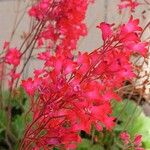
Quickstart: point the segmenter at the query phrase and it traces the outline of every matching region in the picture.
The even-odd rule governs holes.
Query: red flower
[[[16,48],[10,48],[6,54],[5,59],[6,63],[11,64],[9,65],[14,65],[15,67],[19,65],[20,61],[21,54],[19,50]]]
[[[20,77],[20,73],[15,73],[14,70],[11,70],[9,74],[14,80],[15,80]]]
[[[128,144],[130,139],[130,135],[126,132],[122,132],[120,135],[120,139],[126,144]]]
[[[112,32],[113,34],[111,27],[113,25],[107,24],[109,23],[102,22],[102,24],[101,22],[99,26],[96,27],[100,29],[101,29],[102,33],[102,35],[103,41],[104,41],[112,36]]]
[[[138,147],[141,146],[142,142],[142,135],[136,135],[134,141],[134,145]]]
[[[30,78],[29,79],[25,81],[24,79],[22,82],[22,86],[29,95],[32,96],[36,93],[35,92],[38,88],[40,82],[40,78],[37,78],[33,80]]]
[[[131,51],[135,51],[133,52],[138,53],[144,56],[146,56],[146,55],[148,51],[147,47],[148,43],[140,42],[136,43],[132,42],[130,44],[130,42],[126,44],[127,48]]]
[[[135,19],[135,21],[132,16],[131,17],[128,23],[124,24],[121,29],[121,33],[122,35],[125,34],[131,33],[137,31],[142,31],[142,29],[139,25],[138,27],[139,21],[139,19]]]
[[[139,20],[131,18],[126,24],[121,25],[114,30],[110,24],[103,22],[97,27],[101,29],[104,43],[101,48],[99,48],[90,53],[85,53],[77,52],[75,57],[72,52],[76,49],[78,40],[79,40],[80,36],[85,36],[87,32],[85,24],[83,22],[88,5],[90,1],[88,0],[60,0],[55,3],[51,0],[40,0],[37,4],[32,7],[29,14],[34,17],[39,21],[45,20],[46,24],[38,36],[39,44],[47,45],[46,46],[45,52],[38,54],[38,58],[44,61],[43,69],[34,71],[35,76],[31,79],[31,78],[22,82],[22,85],[26,91],[36,103],[32,109],[33,115],[32,127],[25,134],[23,146],[30,144],[32,148],[44,148],[44,144],[50,148],[57,146],[61,149],[70,148],[74,149],[76,143],[80,142],[79,132],[83,130],[89,134],[93,124],[99,132],[105,128],[110,130],[115,126],[114,119],[115,119],[112,115],[111,99],[121,100],[117,93],[115,91],[123,85],[126,80],[131,80],[135,75],[132,67],[133,65],[130,60],[131,55],[138,52],[140,54],[145,54],[147,50],[145,42],[141,42],[139,34],[142,29],[139,25]],[[123,133],[120,135],[124,143],[128,144],[130,137],[128,133]],[[41,130],[45,130],[45,134],[41,136]],[[36,95],[36,100],[33,99]],[[29,141],[30,138],[34,140]]]
[[[118,6],[120,11],[125,8],[129,8],[132,13],[134,11],[136,7],[140,5],[140,3],[139,3],[135,0],[121,0],[121,2]]]
[[[30,77],[27,81],[22,81],[22,85],[26,92],[30,95],[34,95],[35,89],[33,85],[33,81]]]
[[[144,148],[140,147],[136,147],[135,150],[146,150]]]
[[[3,49],[5,49],[9,48],[10,42],[5,41],[3,47]]]

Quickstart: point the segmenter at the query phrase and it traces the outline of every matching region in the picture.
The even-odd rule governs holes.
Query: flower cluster
[[[123,132],[120,134],[120,138],[125,145],[125,149],[129,150],[128,149],[140,150],[144,150],[145,149],[141,147],[142,145],[142,135],[137,134],[134,138],[135,139],[131,140],[130,136],[127,132]]]
[[[19,79],[20,74],[16,73],[17,67],[19,66],[21,57],[26,53],[28,49],[31,50],[30,54],[25,64],[29,61],[36,44],[39,49],[43,47],[44,51],[37,54],[37,59],[45,63],[40,70],[34,70],[34,76],[22,81],[21,84],[24,89],[29,96],[31,101],[31,106],[30,110],[33,115],[32,121],[27,127],[20,145],[19,150],[29,150],[52,149],[55,147],[62,149],[75,149],[77,144],[81,142],[80,132],[83,131],[89,135],[93,126],[96,130],[101,131],[104,129],[108,130],[112,130],[115,125],[116,118],[112,116],[112,111],[111,100],[122,101],[116,90],[123,85],[125,81],[133,79],[136,75],[133,71],[136,69],[130,60],[132,55],[139,55],[146,56],[148,49],[147,47],[148,43],[141,41],[141,37],[143,30],[139,25],[139,20],[131,17],[127,23],[117,26],[104,22],[100,23],[97,27],[102,34],[103,43],[101,47],[94,49],[90,53],[77,51],[77,42],[81,36],[86,36],[87,30],[84,20],[87,8],[94,0],[39,0],[36,4],[31,7],[28,14],[36,20],[37,24],[33,30],[32,40],[28,47],[23,51],[25,40],[19,49],[15,48],[10,48],[9,43],[5,41],[3,49],[5,50],[3,59],[5,63],[11,67],[9,74],[11,78],[9,82],[12,91],[14,80]],[[127,147],[132,144],[136,150],[143,150],[141,147],[141,135],[137,135],[132,143],[129,134],[124,132],[119,136]],[[121,3],[118,9],[129,8],[132,13],[139,4],[136,0],[121,0]],[[74,54],[74,50],[76,50],[75,56]]]
[[[20,77],[20,74],[18,73],[16,73],[16,69],[19,64],[20,64],[21,54],[20,50],[19,50],[16,48],[9,48],[9,42],[5,42],[3,47],[6,51],[4,58],[4,62],[9,65],[11,66],[11,71],[10,69],[9,75],[11,78],[12,79],[8,81],[9,83],[9,85],[11,88],[14,81],[15,80]]]
[[[118,6],[120,11],[123,9],[129,8],[130,11],[133,12],[136,10],[134,9],[140,5],[139,1],[138,3],[137,0],[121,0],[121,2]]]
[[[16,49],[18,48],[10,48],[6,54],[5,60],[6,62],[7,63],[16,67],[17,66],[18,66],[20,62],[20,58],[21,54],[19,50]]]
[[[59,51],[59,53],[63,53],[63,55],[68,55],[66,56],[71,57],[71,51],[75,49],[76,49],[77,41],[79,40],[80,36],[84,36],[87,34],[87,30],[86,26],[83,22],[87,8],[89,4],[90,3],[94,1],[90,0],[77,0],[79,1],[71,0],[42,0],[34,6],[29,10],[29,15],[34,17],[38,19],[36,20],[43,21],[47,21],[46,24],[45,29],[40,32],[38,36],[38,46],[40,47],[45,43],[43,42],[47,41],[47,46],[49,49]]]
[[[97,26],[101,30],[104,43],[101,47],[94,50],[90,53],[84,52],[86,53],[79,52],[75,57],[71,52],[74,48],[70,42],[77,41],[81,33],[71,27],[79,22],[75,18],[75,13],[72,17],[75,19],[68,18],[64,20],[63,16],[66,10],[68,16],[76,10],[72,9],[69,9],[70,7],[79,6],[87,6],[87,1],[83,0],[76,2],[72,0],[69,3],[61,4],[60,9],[64,11],[61,17],[56,21],[58,32],[61,36],[63,35],[62,41],[57,45],[55,51],[47,50],[38,55],[38,59],[44,61],[44,67],[40,70],[35,70],[34,77],[23,81],[22,85],[31,98],[33,116],[33,120],[25,132],[24,138],[21,144],[21,148],[25,149],[35,149],[33,150],[52,148],[56,146],[68,149],[74,149],[77,143],[81,141],[79,134],[81,130],[90,133],[91,127],[94,126],[99,131],[103,130],[103,128],[110,130],[115,126],[115,119],[112,115],[111,100],[113,99],[120,101],[121,99],[115,91],[123,85],[124,81],[132,79],[135,75],[133,71],[133,64],[129,61],[132,54],[139,54],[145,56],[147,52],[147,43],[141,41],[140,36],[142,29],[139,25],[139,20],[132,17],[130,19],[126,24],[121,25],[117,28],[114,28],[114,26],[104,22]],[[30,10],[36,10],[44,0]],[[50,38],[47,39],[53,39],[53,34],[49,34]],[[40,19],[36,13],[33,13],[36,18]],[[55,33],[55,30],[49,26],[51,30]],[[78,2],[84,5],[78,6]],[[44,41],[48,40],[42,37]],[[62,2],[61,0],[56,2]]]

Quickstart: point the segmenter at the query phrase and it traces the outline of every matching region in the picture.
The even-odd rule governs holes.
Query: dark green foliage
[[[14,95],[12,96],[7,92],[3,92],[2,97],[3,102],[3,106],[0,111],[0,150],[9,150],[9,149],[13,150],[17,150],[18,148],[18,144],[23,136],[24,130],[27,122],[31,120],[31,116],[30,114],[26,116],[26,113],[29,109],[29,105],[26,94],[24,92],[22,89],[18,89]],[[10,109],[10,113],[9,111]]]

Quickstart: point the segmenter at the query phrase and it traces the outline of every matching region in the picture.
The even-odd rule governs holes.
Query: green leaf
[[[3,129],[5,129],[7,125],[7,115],[5,111],[4,110],[0,110],[0,127]]]
[[[5,108],[9,105],[11,104],[10,92],[8,91],[2,91],[2,94],[3,106]]]
[[[28,112],[30,108],[29,102],[30,101],[26,100],[23,106],[25,112]]]
[[[17,116],[14,120],[12,124],[13,126],[14,131],[13,129],[14,134],[18,137],[19,140],[23,135],[23,134],[25,127],[25,121],[23,116]]]
[[[99,144],[91,144],[91,141],[86,139],[82,139],[82,143],[79,144],[77,150],[104,150],[104,148]]]
[[[77,150],[88,150],[88,149],[90,146],[90,141],[86,139],[82,139],[82,143],[79,144]]]
[[[142,142],[143,140],[143,144],[145,147],[146,148],[150,149],[150,118],[145,116],[143,112],[136,120],[136,124],[142,124],[138,129],[137,131],[136,129],[136,132],[142,135],[142,140],[143,138]]]
[[[101,145],[95,144],[94,145],[93,144],[89,150],[104,150],[104,149]]]

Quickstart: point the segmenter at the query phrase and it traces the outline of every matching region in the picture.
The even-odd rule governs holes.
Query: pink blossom
[[[118,6],[120,11],[123,9],[129,8],[132,13],[134,11],[136,7],[140,5],[140,3],[139,3],[135,0],[121,0],[120,4]]]
[[[126,144],[128,144],[130,139],[130,135],[126,132],[122,132],[120,135],[120,139]]]
[[[142,135],[136,135],[134,141],[134,145],[137,146],[141,146],[142,139]]]
[[[121,34],[126,34],[137,31],[142,31],[142,28],[138,25],[139,23],[139,19],[133,19],[132,15],[128,23],[124,24],[121,29]]]
[[[100,29],[101,29],[102,33],[102,37],[104,41],[112,36],[112,32],[111,25],[107,23],[103,22],[102,23],[101,22],[99,26],[96,27]]]
[[[5,59],[6,63],[10,64],[11,65],[18,66],[20,62],[21,53],[20,52],[17,48],[10,48],[6,54]]]

